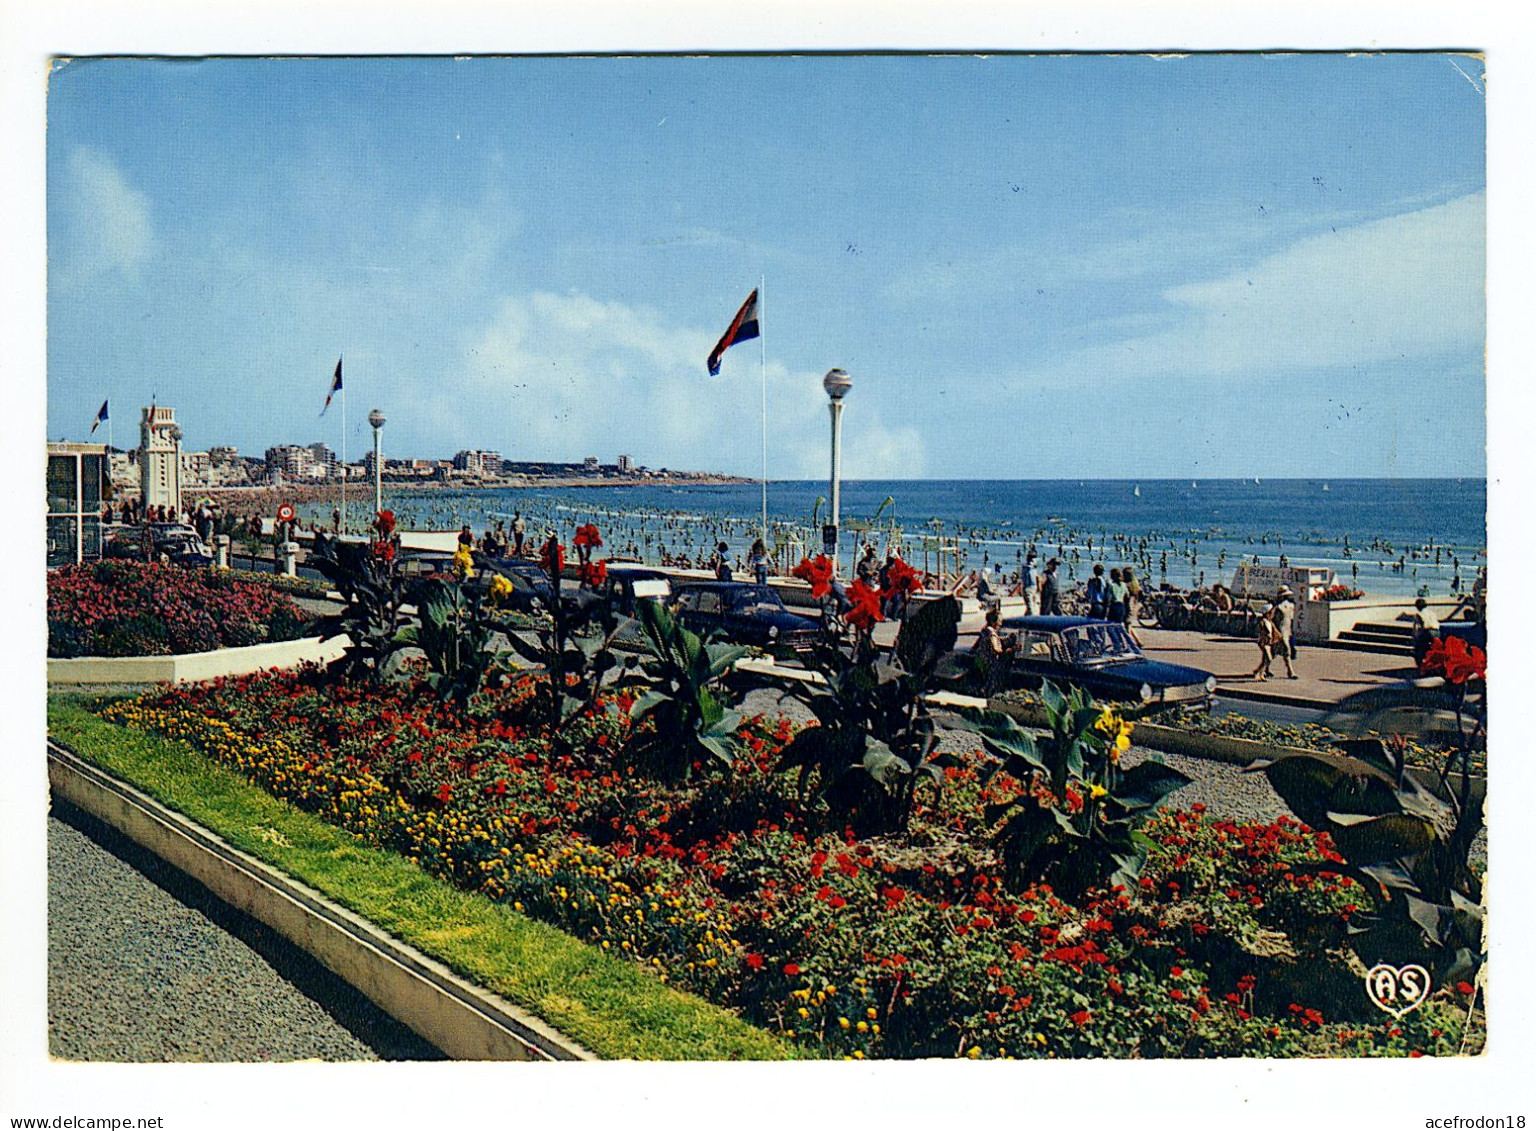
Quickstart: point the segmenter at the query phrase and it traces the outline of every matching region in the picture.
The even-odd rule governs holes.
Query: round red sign
[[[277,511],[277,517],[279,521],[290,522],[294,520],[295,516],[294,508],[288,504],[282,504]]]

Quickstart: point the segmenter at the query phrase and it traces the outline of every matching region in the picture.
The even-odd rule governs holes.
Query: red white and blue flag
[[[108,401],[105,399],[91,427],[90,432],[92,435],[100,424],[109,420],[108,405]]]
[[[757,308],[758,302],[758,291],[754,290],[739,310],[728,329],[710,354],[707,363],[709,375],[716,376],[720,374],[722,354],[734,344],[759,337],[759,328]]]
[[[342,361],[339,357],[333,380],[320,415],[323,416],[330,405],[335,393],[343,389],[342,366]]]

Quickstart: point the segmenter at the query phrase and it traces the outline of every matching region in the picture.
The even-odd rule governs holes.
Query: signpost
[[[838,528],[837,524],[824,524],[822,528],[823,553],[830,557],[835,558],[837,552]]]

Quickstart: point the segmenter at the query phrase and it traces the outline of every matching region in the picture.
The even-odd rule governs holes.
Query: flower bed
[[[63,568],[48,573],[47,606],[50,657],[175,655],[301,638],[310,619],[287,597],[266,583],[242,581],[219,571],[186,569],[173,565],[109,560]]]
[[[792,727],[783,720],[749,719],[740,728],[743,753],[732,769],[691,783],[663,785],[640,776],[621,754],[632,728],[622,703],[600,702],[553,738],[530,722],[537,689],[531,676],[501,691],[480,693],[462,715],[413,684],[320,686],[312,673],[274,673],[155,693],[106,708],[105,718],[187,741],[281,797],[455,882],[642,964],[658,978],[694,990],[816,1054],[838,1056],[1155,1056],[1453,1054],[1462,1037],[1466,1003],[1445,994],[1396,1023],[1368,1005],[1359,979],[1337,955],[1352,917],[1371,905],[1356,885],[1326,867],[1337,859],[1328,840],[1290,821],[1240,826],[1198,811],[1163,813],[1146,826],[1153,852],[1137,889],[1101,891],[1069,904],[1042,884],[1010,893],[985,836],[985,806],[1018,787],[998,776],[982,784],[979,754],[946,771],[944,789],[925,793],[904,835],[864,840],[825,825],[824,812],[801,801],[792,778],[773,768]]]

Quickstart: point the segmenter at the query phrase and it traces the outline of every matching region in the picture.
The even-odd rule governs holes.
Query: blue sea
[[[1015,569],[1027,547],[1063,559],[1069,580],[1086,578],[1093,562],[1140,565],[1143,578],[1182,585],[1228,580],[1239,561],[1329,567],[1343,582],[1372,593],[1445,595],[1457,581],[1464,592],[1486,561],[1486,480],[1466,479],[1206,480],[1008,480],[862,481],[842,485],[840,551],[847,561],[861,528],[873,522],[880,545],[899,537],[907,560],[922,565],[925,552],[934,563],[940,542],[957,551],[966,568]],[[519,509],[533,531],[553,526],[566,537],[579,522],[594,521],[604,533],[605,551],[656,560],[664,550],[702,560],[720,539],[743,556],[760,525],[761,489],[756,483],[718,486],[646,485],[563,489],[505,488],[386,492],[386,501],[407,528],[455,529],[467,521],[477,533]],[[795,538],[812,554],[820,547],[820,523],[827,522],[826,481],[783,481],[768,484],[769,518],[779,538]],[[316,519],[330,508],[309,507]]]

